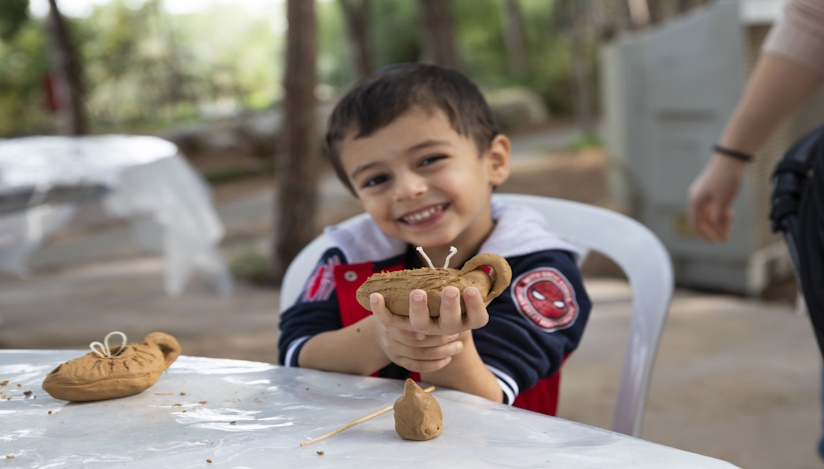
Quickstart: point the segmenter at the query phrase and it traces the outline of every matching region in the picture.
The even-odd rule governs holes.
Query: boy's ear
[[[488,151],[489,157],[487,162],[490,175],[490,183],[494,186],[498,186],[507,180],[510,174],[511,141],[503,134],[498,134],[491,143]]]

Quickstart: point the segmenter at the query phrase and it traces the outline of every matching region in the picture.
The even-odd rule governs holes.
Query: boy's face
[[[356,139],[346,138],[340,143],[339,150],[342,165],[362,206],[387,235],[424,248],[436,264],[443,257],[451,244],[458,249],[458,256],[464,259],[478,249],[492,229],[490,201],[493,186],[503,183],[509,175],[509,140],[500,134],[480,158],[475,141],[454,131],[445,115],[441,110],[430,113],[418,108],[413,108],[370,136]]]

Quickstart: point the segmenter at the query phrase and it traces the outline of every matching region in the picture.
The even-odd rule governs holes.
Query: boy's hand
[[[378,321],[378,342],[385,355],[394,363],[410,371],[425,373],[438,371],[451,362],[453,356],[461,352],[464,344],[458,339],[458,334],[447,336],[427,336],[408,331],[393,327],[388,327]]]
[[[426,292],[419,289],[413,290],[410,294],[409,316],[394,315],[385,307],[383,297],[379,294],[373,294],[370,298],[373,313],[381,323],[387,326],[418,333],[420,338],[426,335],[451,335],[485,326],[489,319],[488,313],[477,289],[472,287],[465,289],[463,293],[465,306],[467,311],[465,315],[461,313],[459,296],[461,292],[455,287],[449,286],[444,288],[441,296],[440,317],[430,317],[428,309]]]
[[[464,292],[464,300],[467,310],[467,315],[461,314],[458,288],[446,287],[442,293],[440,317],[436,318],[430,317],[427,305],[426,294],[423,290],[414,290],[410,295],[410,317],[392,314],[386,307],[382,295],[375,293],[370,298],[371,309],[381,325],[379,329],[379,340],[382,348],[391,361],[411,371],[424,372],[431,372],[439,370],[448,364],[453,356],[462,351],[463,345],[458,339],[458,333],[485,326],[488,321],[488,313],[477,289],[468,287]]]

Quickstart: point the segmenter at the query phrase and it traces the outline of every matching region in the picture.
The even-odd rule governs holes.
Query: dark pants
[[[820,347],[824,334],[824,158],[819,151],[813,163],[813,173],[802,193],[798,213],[798,231],[797,235],[798,257],[798,266],[801,288]],[[818,450],[819,456],[824,460],[824,436],[819,441]],[[824,370],[822,372],[822,392],[821,396],[822,416],[824,417]],[[822,418],[822,425],[824,428],[824,418]]]
[[[807,308],[810,313],[811,320],[819,338],[824,331],[824,158],[819,154],[813,163],[813,174],[803,191],[798,213],[798,229],[797,238],[799,259],[798,266],[801,285]]]
[[[770,215],[774,231],[783,231],[797,272],[800,285],[821,354],[824,358],[824,125],[810,132],[794,143],[777,166],[773,175],[772,210]],[[822,392],[821,396],[822,414],[824,418],[824,369],[821,373]],[[821,438],[818,449],[820,457],[824,460],[824,437]]]

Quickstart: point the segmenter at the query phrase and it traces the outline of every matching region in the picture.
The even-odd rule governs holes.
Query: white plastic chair
[[[669,255],[660,241],[648,228],[627,216],[611,210],[572,201],[531,195],[509,194],[495,194],[495,200],[532,207],[544,215],[556,235],[584,249],[597,251],[610,258],[625,272],[633,293],[633,310],[628,341],[625,352],[612,428],[616,432],[638,437],[640,433],[649,385],[660,338],[668,312],[674,285],[673,269]],[[281,312],[295,302],[321,254],[333,244],[322,234],[303,249],[288,268],[281,286]],[[369,216],[361,213],[358,217]]]

